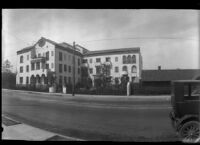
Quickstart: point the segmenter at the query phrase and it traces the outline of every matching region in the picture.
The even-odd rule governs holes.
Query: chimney
[[[158,70],[161,70],[161,66],[158,66]]]

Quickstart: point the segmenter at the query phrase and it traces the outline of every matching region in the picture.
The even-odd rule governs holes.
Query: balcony
[[[103,63],[104,65],[108,66],[112,66],[112,63],[109,61],[107,61]]]
[[[85,63],[82,63],[81,66],[84,67],[89,67],[89,65],[86,61]]]
[[[31,70],[30,73],[34,75],[38,75],[36,74],[40,75],[44,74],[47,75],[47,71],[49,70],[46,69],[41,69],[37,70]]]
[[[31,59],[31,63],[40,62],[45,62],[46,61],[46,57],[36,57],[38,58],[33,58]]]
[[[95,62],[95,66],[101,66],[103,64],[100,62]]]

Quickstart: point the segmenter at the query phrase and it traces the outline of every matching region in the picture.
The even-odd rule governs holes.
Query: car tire
[[[181,127],[179,131],[179,134],[183,142],[194,143],[199,142],[200,140],[200,123],[197,121],[190,121],[185,123],[181,126]]]

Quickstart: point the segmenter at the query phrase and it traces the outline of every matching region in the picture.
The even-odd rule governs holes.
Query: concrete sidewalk
[[[47,131],[37,128],[21,123],[14,120],[6,116],[2,116],[2,121],[3,119],[2,125],[3,129],[2,138],[4,140],[17,140],[34,141],[84,141],[84,140],[76,138],[65,136]]]
[[[43,92],[30,91],[18,90],[2,89],[5,90],[14,91],[26,93],[39,94],[49,95],[56,96],[60,96],[70,98],[75,98],[73,97],[80,98],[97,99],[146,99],[144,100],[153,99],[170,100],[171,96],[169,95],[135,95],[127,96],[123,95],[125,96],[117,95],[96,95],[80,94],[75,94],[75,96],[71,96],[73,95],[71,94],[55,93]]]

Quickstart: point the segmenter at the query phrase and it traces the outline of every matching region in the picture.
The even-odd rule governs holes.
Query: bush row
[[[78,94],[82,94],[99,95],[126,95],[126,88],[121,86],[113,86],[115,85],[103,88],[80,88],[76,87],[75,89],[75,93]],[[135,85],[131,85],[131,95],[153,95],[170,94],[170,91],[171,93],[170,87],[163,87],[145,86]],[[16,85],[16,87],[13,87],[9,89],[25,90],[34,91],[45,92],[49,92],[49,87],[46,85]],[[72,93],[72,87],[73,86],[69,85],[65,88],[67,88],[67,93]],[[57,86],[55,91],[61,93],[62,91],[62,86]]]
[[[17,85],[16,85],[15,89],[20,90],[36,91],[41,92],[48,92],[49,90],[48,86],[46,85],[33,85],[29,84],[25,85],[19,84]]]

